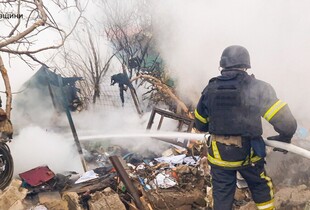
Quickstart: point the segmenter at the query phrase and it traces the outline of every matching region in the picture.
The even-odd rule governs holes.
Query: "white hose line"
[[[159,138],[165,138],[174,139],[176,138],[185,139],[206,140],[209,136],[209,134],[196,133],[174,132],[167,132],[157,131],[155,132],[151,131],[147,131],[149,132],[139,133],[132,133],[114,134],[94,135],[86,136],[82,136],[78,138],[82,141],[101,140],[115,138],[119,139],[134,138],[150,138],[154,137]],[[266,145],[271,147],[280,148],[296,154],[306,158],[310,159],[310,151],[307,150],[297,146],[290,143],[286,143],[277,141],[268,140],[264,140]]]
[[[174,138],[188,139],[203,140],[209,136],[209,134],[203,134],[176,132],[146,132],[144,133],[136,133],[108,134],[91,135],[87,136],[81,136],[80,135],[79,140],[84,141],[96,140],[105,139],[110,139],[115,138],[120,139],[125,138],[150,138],[154,137],[159,138],[163,138],[176,139]]]
[[[286,143],[277,141],[269,140],[264,140],[266,145],[270,146],[271,147],[280,148],[296,154],[306,158],[310,159],[310,151],[307,150],[297,146],[290,143]]]

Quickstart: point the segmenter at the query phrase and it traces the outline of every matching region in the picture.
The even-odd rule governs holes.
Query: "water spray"
[[[159,138],[168,139],[190,139],[195,140],[206,141],[210,135],[211,134],[203,133],[195,133],[173,132],[159,132],[147,131],[149,132],[137,133],[131,133],[115,134],[93,135],[85,136],[81,136],[78,138],[82,141],[93,141],[111,139],[129,139],[136,138],[134,139],[141,138],[152,138],[161,139]],[[310,151],[290,143],[286,143],[277,141],[269,140],[264,140],[265,144],[268,146],[275,148],[279,148],[296,154],[306,158],[310,159]]]

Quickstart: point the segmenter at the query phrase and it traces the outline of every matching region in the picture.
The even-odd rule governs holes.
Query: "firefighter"
[[[283,101],[278,99],[273,87],[269,84],[257,79],[252,75],[248,75],[246,70],[251,68],[249,53],[245,47],[234,45],[226,48],[223,52],[220,61],[221,75],[211,79],[203,91],[200,99],[195,110],[195,127],[200,131],[210,133],[210,137],[207,142],[208,148],[208,160],[211,167],[211,171],[213,191],[214,210],[232,210],[236,184],[236,175],[237,171],[241,174],[246,181],[252,194],[252,197],[258,209],[262,209],[267,210],[274,209],[274,192],[272,181],[266,174],[264,167],[266,153],[265,152],[265,145],[262,136],[262,129],[261,118],[267,120],[278,134],[267,139],[280,141],[290,143],[291,139],[297,128],[297,124],[287,104]]]
[[[136,94],[135,90],[128,77],[123,73],[117,73],[119,74],[112,75],[111,78],[111,84],[109,85],[113,85],[117,83],[119,84],[120,98],[121,98],[122,106],[124,106],[124,91],[126,91],[128,87],[133,90],[135,94]]]

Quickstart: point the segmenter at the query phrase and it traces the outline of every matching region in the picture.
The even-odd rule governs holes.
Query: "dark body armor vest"
[[[209,116],[209,131],[211,134],[224,135],[238,135],[246,137],[253,137],[262,135],[262,130],[259,103],[259,96],[254,94],[258,92],[250,89],[254,86],[250,85],[255,79],[248,75],[243,73],[238,73],[230,75],[224,75],[211,79],[208,86],[204,91],[208,98],[207,105]]]

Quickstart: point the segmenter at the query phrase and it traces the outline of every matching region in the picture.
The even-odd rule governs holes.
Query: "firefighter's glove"
[[[286,143],[291,143],[291,137],[289,137],[281,135],[277,135],[275,136],[267,137],[268,140],[274,140]],[[282,152],[283,154],[287,154],[288,152],[288,151],[281,148],[278,148],[276,147],[272,150],[275,151]]]
[[[267,137],[268,140],[274,140],[286,143],[291,143],[291,138],[293,137],[290,137],[282,135],[277,135],[275,136]]]

